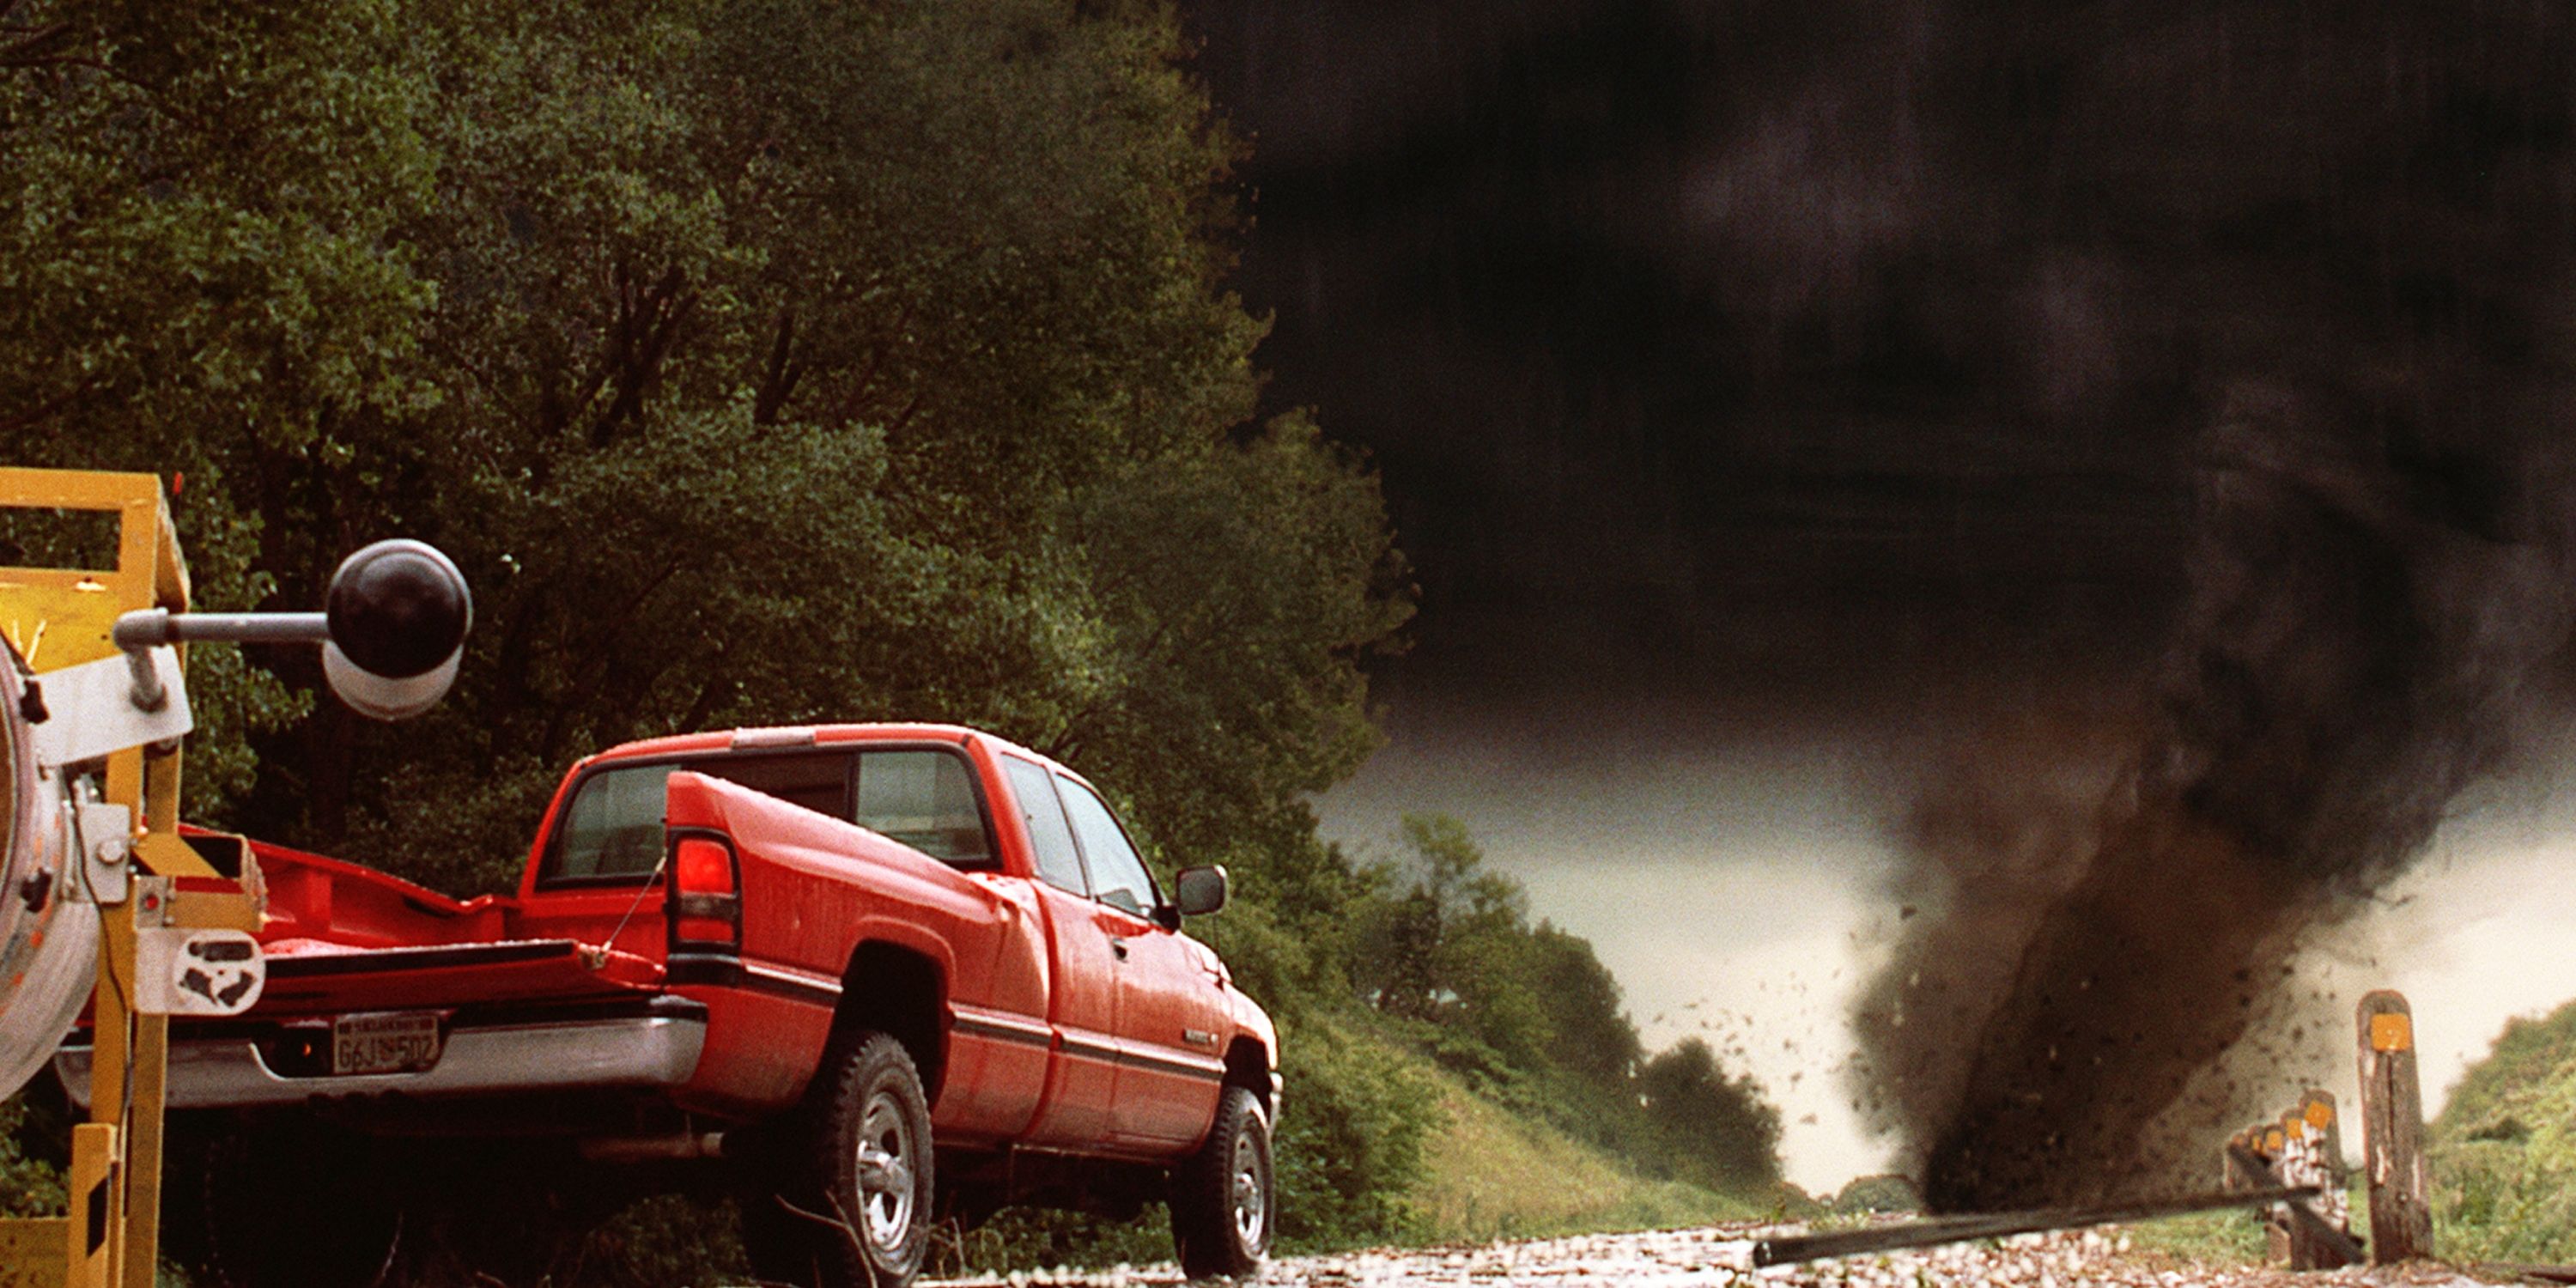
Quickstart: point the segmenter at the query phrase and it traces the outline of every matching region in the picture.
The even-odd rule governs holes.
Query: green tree
[[[175,501],[204,605],[236,609],[262,602],[274,587],[260,560],[268,544],[293,537],[293,516],[269,513],[255,489],[257,456],[345,459],[352,448],[338,426],[353,410],[418,406],[439,396],[418,374],[419,323],[437,293],[394,230],[432,201],[435,159],[419,132],[429,88],[394,4],[378,0],[191,4],[182,19],[163,8],[90,0],[20,0],[0,30],[0,220],[14,230],[0,254],[0,440],[14,463],[152,470],[189,480]],[[192,655],[192,691],[205,751],[191,759],[191,791],[216,812],[251,784],[244,734],[291,721],[306,705],[228,649]]]
[[[1549,929],[1543,941],[1527,924],[1525,893],[1510,877],[1483,870],[1484,855],[1462,822],[1444,815],[1412,815],[1402,821],[1409,863],[1377,867],[1365,875],[1377,892],[1361,902],[1354,923],[1354,981],[1379,1010],[1406,1018],[1431,1021],[1452,1035],[1452,1058],[1490,1059],[1498,1070],[1548,1071],[1557,1040],[1552,1003],[1543,993],[1552,956],[1582,942]]]
[[[1728,1076],[1705,1041],[1691,1037],[1647,1061],[1637,1076],[1647,1119],[1656,1130],[1663,1159],[1674,1174],[1728,1189],[1747,1189],[1777,1183],[1781,1174],[1777,1148],[1780,1132],[1779,1112],[1762,1098],[1760,1087],[1747,1076]]]
[[[1254,424],[1260,322],[1223,286],[1237,228],[1228,170],[1240,152],[1191,79],[1170,5],[1049,0],[669,0],[524,6],[491,0],[328,0],[140,6],[96,0],[16,0],[0,33],[0,209],[22,233],[0,248],[0,445],[9,461],[184,473],[177,511],[205,605],[309,609],[346,551],[377,535],[419,535],[451,551],[476,589],[477,624],[450,700],[404,727],[373,725],[323,699],[311,651],[196,649],[189,813],[467,891],[507,879],[565,762],[612,742],[679,729],[843,719],[937,719],[980,725],[1067,757],[1117,797],[1159,861],[1232,863],[1242,901],[1213,932],[1284,1015],[1347,989],[1335,931],[1367,880],[1316,838],[1307,796],[1348,775],[1372,746],[1361,660],[1392,645],[1413,596],[1372,475],[1301,413]],[[1427,1117],[1369,1081],[1375,1065],[1315,1051],[1308,1099],[1339,1108],[1333,1127],[1281,1139],[1281,1173],[1318,1202],[1309,1238],[1395,1233]],[[1471,951],[1510,957],[1517,893],[1489,882],[1487,931],[1449,937],[1447,972],[1473,971]],[[1540,1049],[1543,1011],[1468,991],[1478,1009],[1522,1056]]]
[[[1549,1038],[1546,1061],[1590,1088],[1625,1093],[1644,1057],[1639,1034],[1623,1012],[1623,995],[1614,977],[1595,955],[1589,942],[1542,921],[1530,936],[1531,978],[1535,994],[1545,1011]]]

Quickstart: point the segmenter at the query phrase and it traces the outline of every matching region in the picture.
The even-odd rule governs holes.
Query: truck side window
[[[1092,877],[1095,898],[1140,917],[1149,916],[1159,899],[1148,871],[1105,803],[1086,786],[1070,779],[1059,780],[1065,806]]]
[[[993,859],[993,849],[976,799],[968,767],[961,758],[948,752],[923,750],[866,751],[859,754],[856,823],[931,856],[959,867],[989,866]]]
[[[1089,895],[1081,863],[1049,773],[1042,766],[1006,755],[1001,759],[1010,778],[1012,790],[1033,843],[1038,876],[1047,883],[1077,895]]]

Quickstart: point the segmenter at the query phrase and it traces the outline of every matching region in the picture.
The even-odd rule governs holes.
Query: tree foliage
[[[1728,1076],[1705,1041],[1693,1036],[1647,1061],[1637,1074],[1646,1118],[1654,1129],[1664,1163],[1676,1174],[1727,1189],[1750,1189],[1779,1181],[1779,1113],[1763,1100],[1760,1087],[1747,1076]]]
[[[219,765],[191,811],[461,888],[500,879],[564,762],[614,741],[684,728],[821,719],[916,718],[971,722],[1080,760],[1171,854],[1220,859],[1312,916],[1335,897],[1300,796],[1345,776],[1372,744],[1358,666],[1410,613],[1403,568],[1366,466],[1298,416],[1252,424],[1260,323],[1223,286],[1235,218],[1226,178],[1239,146],[1209,114],[1166,8],[1001,0],[849,6],[810,0],[525,6],[470,0],[201,5],[156,22],[109,3],[19,0],[0,116],[0,201],[27,235],[0,268],[0,426],[16,460],[185,472],[181,517],[209,601],[307,608],[346,549],[380,533],[418,534],[451,550],[477,589],[477,625],[457,693],[429,718],[394,731],[311,701],[319,668],[295,651],[196,663],[216,736],[254,731],[258,760]]]
[[[2576,1003],[2541,1017],[2509,1020],[2485,1057],[2467,1069],[2450,1092],[2444,1110],[2427,1132],[2426,1152],[2431,1171],[2435,1235],[2446,1255],[2496,1260],[2559,1261],[2576,1254]]]

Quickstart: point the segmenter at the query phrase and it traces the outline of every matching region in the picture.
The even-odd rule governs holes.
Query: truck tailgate
[[[655,992],[661,987],[661,964],[633,954],[560,939],[511,940],[445,945],[356,948],[316,940],[288,939],[266,944],[268,981],[254,1012],[266,1016],[441,1007],[518,1001],[602,998]]]
[[[289,938],[267,944],[268,982],[258,1003],[244,1016],[174,1023],[170,1037],[167,1102],[173,1108],[222,1108],[395,1097],[385,1104],[414,1105],[483,1097],[535,1097],[555,1093],[643,1091],[684,1083],[696,1066],[707,1026],[704,1005],[659,989],[663,969],[647,959],[558,938],[407,947],[359,948]],[[54,1066],[75,1103],[87,1108],[93,1048],[84,1030],[59,1051]]]

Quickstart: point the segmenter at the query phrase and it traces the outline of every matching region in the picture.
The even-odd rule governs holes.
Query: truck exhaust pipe
[[[588,1162],[624,1165],[659,1162],[722,1159],[725,1132],[682,1132],[658,1136],[632,1137],[594,1137],[581,1139],[576,1147],[581,1157]]]

